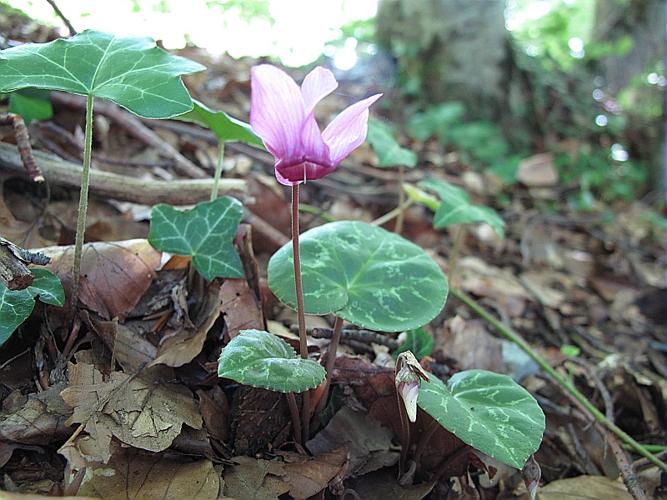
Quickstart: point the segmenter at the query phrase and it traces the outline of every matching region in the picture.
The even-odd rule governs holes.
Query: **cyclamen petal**
[[[329,146],[331,160],[336,166],[355,149],[364,142],[367,134],[369,112],[368,108],[384,94],[377,94],[351,105],[342,112],[327,126],[322,135],[325,143]]]
[[[260,65],[251,70],[251,115],[250,122],[253,130],[263,141],[275,160],[276,177],[281,184],[290,185],[320,178],[331,173],[348,154],[365,140],[367,129],[368,107],[383,94],[376,95],[354,104],[341,113],[322,133],[314,117],[314,108],[321,99],[332,92],[338,85],[333,75],[329,70],[319,67],[310,72],[303,81],[301,88],[283,71],[270,65]]]

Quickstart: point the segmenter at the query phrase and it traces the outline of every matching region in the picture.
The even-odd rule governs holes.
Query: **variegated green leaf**
[[[483,370],[471,370],[458,373],[451,377],[446,385],[436,377],[432,375],[429,381],[422,381],[417,404],[444,427],[470,446],[508,465],[521,469],[530,455],[534,453],[540,445],[545,427],[545,417],[537,402],[530,393],[507,376]]]
[[[44,303],[61,307],[64,306],[65,298],[64,290],[58,276],[46,269],[42,268],[32,268],[31,272],[34,278],[33,282],[27,289],[33,297],[39,297],[39,300]]]
[[[315,388],[324,380],[326,373],[323,367],[314,361],[298,357],[293,348],[283,340],[267,331],[254,330],[243,330],[229,342],[222,352],[219,359],[218,373],[219,377],[232,379],[241,384],[282,392],[301,392]]]
[[[447,280],[437,264],[421,248],[400,236],[373,225],[356,221],[341,221],[323,225],[303,233],[300,238],[301,264],[306,314],[333,313],[350,322],[366,328],[382,331],[398,331],[419,327],[431,321],[443,308],[448,292]],[[268,269],[269,286],[279,299],[291,307],[296,307],[292,247],[291,242],[278,250],[271,258]]]
[[[242,204],[232,197],[221,197],[212,201],[197,204],[192,210],[180,211],[166,204],[160,204],[152,207],[150,228],[148,240],[152,246],[158,250],[178,255],[192,256],[193,266],[208,280],[218,277],[241,278],[244,274],[243,267],[239,257],[234,248],[233,243],[242,214]]]
[[[122,38],[111,34],[92,30],[87,30],[67,39],[59,39],[46,43],[30,43],[0,51],[0,92],[6,92],[27,88],[58,90],[82,95],[106,98],[113,101],[140,116],[148,118],[169,118],[192,110],[192,100],[179,76],[204,70],[204,66],[184,58],[172,55],[158,47],[151,38],[133,37]]]

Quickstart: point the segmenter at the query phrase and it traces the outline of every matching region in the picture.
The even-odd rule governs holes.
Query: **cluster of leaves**
[[[423,357],[432,349],[422,330],[443,308],[448,292],[448,281],[435,261],[421,248],[398,235],[364,222],[340,221],[314,228],[301,235],[301,259],[305,314],[333,314],[356,325],[382,332],[411,331],[413,348]],[[179,76],[204,69],[195,62],[170,55],[155,46],[151,39],[120,37],[88,30],[72,38],[44,44],[29,44],[0,53],[0,92],[28,89],[60,90],[88,96],[87,145],[92,137],[92,97],[108,98],[143,118],[177,117],[209,127],[222,143],[232,140],[261,144],[246,124],[192,101]],[[418,404],[464,442],[514,467],[520,467],[538,446],[544,427],[544,417],[535,400],[509,378],[481,371],[460,372],[447,386],[435,378],[425,384]],[[193,267],[206,279],[243,277],[244,269],[232,243],[242,216],[242,204],[233,198],[224,197],[200,204],[185,212],[163,204],[153,207],[149,241],[157,250],[191,257]],[[299,358],[285,341],[265,331],[244,330],[227,344],[220,357],[218,374],[247,385],[285,392],[302,392],[320,386],[327,373],[313,360]],[[419,187],[434,191],[440,199],[426,204],[435,210],[435,227],[483,221],[492,225],[502,235],[503,222],[492,210],[471,203],[467,194],[455,186],[429,181]],[[64,298],[58,278],[45,272],[36,272],[36,284],[22,292],[3,291],[2,304],[9,304],[6,323],[16,328],[31,312],[36,295],[44,302],[62,306]],[[421,116],[416,129],[431,135],[437,129],[442,139],[468,148],[481,137],[492,143],[492,148],[501,148],[500,141],[493,145],[494,132],[485,125],[476,122],[454,132],[441,132],[442,115],[450,114],[449,121],[458,122],[461,112],[453,105],[436,115]],[[268,285],[281,302],[296,308],[293,246],[289,243],[273,254],[268,267]],[[383,166],[416,166],[416,155],[398,145],[389,126],[374,122],[369,136]],[[491,153],[476,151],[474,158],[485,162]]]

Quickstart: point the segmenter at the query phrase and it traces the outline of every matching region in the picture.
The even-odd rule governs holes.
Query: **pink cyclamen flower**
[[[318,66],[306,76],[300,88],[291,77],[275,66],[264,64],[251,68],[251,102],[250,121],[252,129],[263,141],[266,147],[275,159],[275,172],[277,180],[284,185],[293,185],[323,177],[336,169],[340,162],[364,141],[367,133],[368,109],[383,94],[377,94],[351,105],[342,112],[321,132],[314,116],[315,105],[323,98],[335,90],[338,84],[330,70]]]

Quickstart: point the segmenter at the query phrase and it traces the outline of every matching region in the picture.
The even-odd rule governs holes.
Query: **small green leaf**
[[[87,30],[68,39],[60,39],[47,43],[30,43],[0,51],[0,92],[8,92],[26,88],[57,90],[83,95],[107,98],[138,115],[147,118],[169,118],[192,110],[192,100],[179,76],[205,70],[204,66],[184,58],[172,55],[156,46],[152,39],[136,37],[119,38],[114,35],[92,30]]]
[[[419,187],[436,193],[441,201],[435,212],[434,219],[434,228],[440,229],[453,224],[464,224],[481,222],[489,224],[500,237],[504,237],[504,222],[500,216],[492,209],[485,206],[472,204],[468,195],[464,190],[445,181],[430,179],[418,183]]]
[[[9,290],[4,284],[0,283],[0,346],[2,346],[10,337],[17,327],[23,323],[31,314],[35,304],[33,297],[28,290]]]
[[[218,277],[239,278],[244,275],[242,264],[233,246],[233,241],[242,216],[242,204],[232,197],[221,197],[212,201],[197,204],[192,210],[180,211],[167,204],[158,204],[151,209],[151,220],[148,241],[157,250],[183,256],[191,256],[194,267],[208,280]]]
[[[37,120],[47,120],[53,116],[53,111],[51,102],[49,98],[48,92],[42,90],[29,88],[11,93],[9,97],[9,112],[21,115],[26,125],[30,125],[31,122]]]
[[[434,345],[434,339],[432,335],[422,327],[407,331],[405,340],[392,355],[396,359],[400,353],[407,351],[411,351],[419,361],[426,356],[428,356],[432,353]]]
[[[415,167],[417,162],[417,155],[411,150],[406,148],[402,148],[395,138],[390,127],[383,123],[374,119],[370,119],[368,126],[367,140],[377,155],[378,157],[378,167],[392,167],[403,166],[409,168]]]
[[[38,297],[40,301],[44,303],[61,307],[64,306],[65,298],[64,289],[58,276],[46,269],[42,268],[32,268],[31,272],[34,278],[32,285],[27,288],[32,297]]]
[[[471,370],[458,373],[451,377],[446,385],[435,376],[431,376],[429,381],[422,381],[417,405],[434,418],[444,427],[470,446],[500,461],[516,468],[521,469],[530,455],[534,453],[540,445],[545,427],[545,417],[539,405],[530,393],[507,376],[483,370]]]
[[[267,331],[254,330],[241,330],[239,334],[231,340],[223,350],[219,359],[218,376],[231,379],[242,384],[286,393],[291,392],[299,393],[319,386],[326,376],[326,371],[322,366],[314,361],[298,357],[293,348],[283,340]]]
[[[373,225],[356,221],[341,221],[323,225],[303,233],[300,238],[301,266],[306,314],[322,314],[333,313],[350,322],[366,328],[382,331],[399,331],[419,327],[431,321],[443,308],[448,292],[447,280],[437,264],[418,246],[395,234]],[[273,255],[268,265],[268,281],[271,289],[279,299],[291,307],[296,307],[292,247],[291,243],[284,246]]]
[[[193,109],[186,113],[177,117],[180,120],[192,122],[210,129],[216,136],[220,143],[231,141],[242,142],[263,147],[263,141],[252,132],[249,124],[228,115],[222,111],[214,111],[202,103],[193,99]]]

